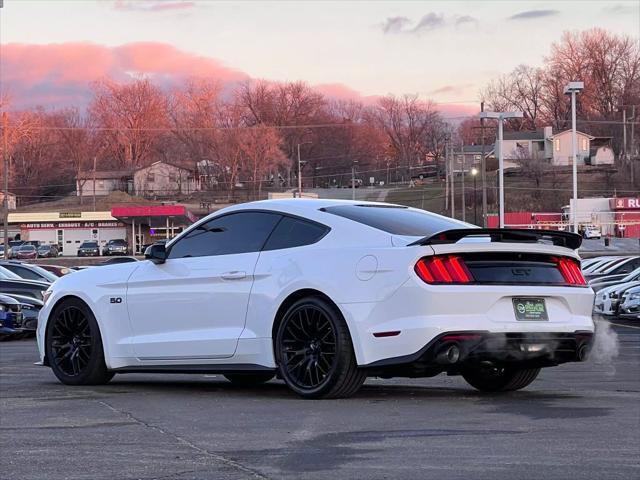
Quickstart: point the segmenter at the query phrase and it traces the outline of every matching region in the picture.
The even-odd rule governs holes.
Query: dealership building
[[[183,205],[158,205],[156,206],[135,206],[115,207],[108,211],[10,213],[8,217],[9,229],[9,237],[22,240],[39,241],[44,244],[55,244],[59,246],[63,256],[76,256],[78,248],[83,241],[90,240],[97,241],[101,248],[111,239],[125,239],[134,253],[141,254],[143,245],[174,236],[198,219]]]

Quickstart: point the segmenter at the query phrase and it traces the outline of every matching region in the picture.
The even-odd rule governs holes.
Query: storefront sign
[[[20,228],[24,230],[51,229],[73,229],[96,228],[123,228],[126,226],[124,223],[116,221],[102,221],[100,222],[69,222],[29,223],[21,224]]]
[[[634,197],[627,197],[625,198],[616,198],[610,199],[610,206],[612,210],[636,210],[636,209],[640,210],[640,197],[632,198]]]

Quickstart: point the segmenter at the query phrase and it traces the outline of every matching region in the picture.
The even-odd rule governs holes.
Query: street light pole
[[[477,176],[478,170],[474,166],[471,170],[471,174],[473,178],[473,193],[474,215],[474,224],[478,226],[477,209]]]
[[[480,118],[492,118],[498,120],[498,165],[499,163],[498,176],[499,202],[499,227],[504,228],[504,166],[503,143],[503,123],[505,119],[512,118],[523,118],[523,112],[480,112]]]
[[[573,167],[572,175],[573,179],[573,204],[571,211],[573,218],[573,229],[574,233],[578,233],[578,217],[577,212],[578,208],[577,199],[578,201],[577,188],[577,143],[576,120],[576,94],[580,92],[584,87],[584,82],[570,82],[565,86],[564,93],[571,95],[572,123],[572,145]]]
[[[571,95],[572,117],[572,150],[573,164],[572,168],[573,190],[574,207],[573,218],[573,229],[574,233],[578,233],[577,204],[577,145],[576,122],[576,92],[572,90]]]
[[[499,155],[499,186],[499,227],[504,229],[504,166],[503,143],[503,119],[501,116],[498,121],[498,133]]]

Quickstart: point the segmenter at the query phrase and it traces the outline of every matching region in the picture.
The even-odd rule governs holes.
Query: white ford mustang
[[[277,375],[295,392],[306,398],[345,397],[355,393],[368,376],[430,377],[443,372],[462,375],[470,385],[485,392],[522,389],[534,380],[542,367],[586,359],[595,329],[592,319],[593,292],[583,279],[576,250],[581,240],[578,235],[555,231],[483,229],[420,210],[390,204],[328,200],[289,199],[249,203],[226,208],[203,219],[166,244],[155,244],[146,251],[147,261],[97,267],[62,277],[46,292],[37,332],[42,365],[50,366],[60,381],[70,385],[107,383],[116,373],[143,372],[192,373],[222,373],[232,382],[248,385],[265,382]]]

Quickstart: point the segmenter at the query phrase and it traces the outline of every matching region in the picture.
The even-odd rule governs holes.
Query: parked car
[[[43,282],[22,279],[18,280],[14,279],[8,279],[0,278],[0,293],[7,294],[18,294],[37,299],[43,300],[45,291],[51,286],[51,284]]]
[[[84,241],[80,246],[77,252],[77,257],[92,256],[100,256],[100,251],[99,246],[97,241]]]
[[[59,250],[57,245],[53,244],[41,244],[37,249],[39,257],[44,258],[55,258],[59,256]]]
[[[583,234],[583,238],[588,239],[600,239],[602,235],[601,232],[600,228],[592,225],[589,225],[584,227],[582,234]]]
[[[640,286],[626,289],[622,295],[620,301],[619,309],[619,313],[622,317],[629,318],[640,319]]]
[[[108,241],[102,250],[102,255],[106,256],[115,255],[126,255],[128,252],[128,246],[127,242],[123,239],[113,239]]]
[[[615,315],[617,314],[620,301],[622,295],[626,290],[640,285],[640,281],[633,281],[617,284],[600,290],[596,295],[594,305],[594,313],[605,315]]]
[[[594,279],[588,282],[592,289],[596,292],[602,289],[616,284],[630,282],[628,281],[640,280],[640,267],[628,274],[622,274],[610,275]]]
[[[21,245],[14,255],[15,259],[23,260],[28,259],[37,259],[38,257],[37,248],[32,245]]]
[[[0,339],[2,339],[20,334],[22,330],[23,317],[20,302],[6,295],[0,294]]]
[[[20,302],[23,316],[22,327],[25,332],[35,333],[37,327],[39,310],[43,307],[43,301],[32,297],[13,293],[2,294],[8,296]]]
[[[596,272],[591,272],[584,275],[589,280],[609,275],[622,274],[628,274],[640,267],[640,256],[633,256],[629,257],[625,257],[619,261],[615,261],[603,268],[598,269]]]
[[[595,262],[592,263],[586,267],[583,267],[583,273],[586,275],[592,273],[597,273],[606,268],[612,265],[620,262],[629,257],[627,256],[611,256],[609,257],[598,257]]]
[[[4,243],[0,243],[0,258],[4,258],[5,251],[5,247]],[[12,253],[12,249],[10,245],[8,247],[8,253],[7,257],[10,258],[11,258]]]
[[[56,265],[40,264],[39,266],[44,269],[51,272],[52,273],[59,277],[63,276],[72,272],[70,268],[62,266]]]
[[[319,199],[288,199],[236,205],[203,218],[166,244],[154,244],[146,250],[146,261],[105,268],[95,267],[61,278],[51,286],[40,314],[37,336],[40,359],[62,383],[75,385],[108,383],[117,372],[216,372],[239,384],[260,384],[279,375],[292,391],[305,398],[333,398],[353,395],[368,377],[428,377],[444,373],[462,376],[473,388],[490,392],[520,390],[533,382],[543,367],[585,360],[593,342],[593,293],[581,275],[577,250],[583,239],[574,233],[549,230],[483,229],[422,210],[388,204]],[[74,344],[71,354],[66,346],[69,337],[89,340]],[[215,323],[206,312],[218,312]],[[70,355],[82,360],[72,364]]]
[[[118,257],[110,258],[100,263],[100,265],[108,265],[119,264],[124,263],[135,262],[139,261],[135,258],[130,256],[122,256]]]
[[[0,266],[12,272],[22,278],[28,280],[33,280],[42,281],[48,283],[52,283],[59,278],[54,274],[44,269],[38,265],[25,263],[13,260],[0,260]]]

